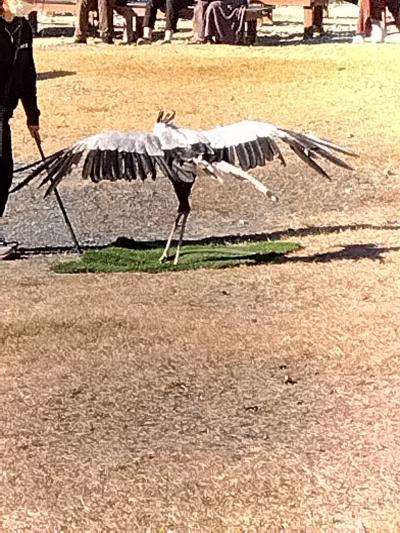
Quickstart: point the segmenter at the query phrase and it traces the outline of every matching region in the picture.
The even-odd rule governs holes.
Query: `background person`
[[[22,0],[0,0],[0,258],[4,259],[13,254],[18,243],[8,243],[6,233],[6,220],[3,215],[5,211],[13,176],[13,162],[11,136],[9,121],[20,99],[26,114],[28,127],[32,136],[40,142],[39,125],[39,118],[40,112],[37,105],[36,72],[32,49],[32,32],[29,22],[24,17],[34,8],[31,4]]]
[[[74,38],[74,43],[79,44],[86,44],[87,40],[87,34],[89,22],[89,11],[98,11],[99,28],[101,40],[106,44],[113,44],[114,33],[113,16],[114,0],[77,0],[77,7],[76,26]]]
[[[226,44],[238,44],[242,43],[245,26],[245,9],[248,4],[247,0],[197,0],[194,11],[194,33],[195,31],[194,43],[202,43],[207,41]]]
[[[373,22],[381,23],[386,7],[387,7],[393,18],[398,31],[400,31],[400,11],[399,0],[360,0],[359,7],[359,13],[357,25],[356,37],[359,37],[354,42],[362,42],[365,37],[371,37]]]
[[[171,43],[172,37],[177,28],[178,16],[180,10],[193,4],[193,0],[147,0],[143,25],[144,25],[143,33],[143,37],[138,39],[137,43],[138,45],[151,44],[152,35],[155,25],[157,13],[158,10],[165,12],[166,23],[165,32],[163,43]]]

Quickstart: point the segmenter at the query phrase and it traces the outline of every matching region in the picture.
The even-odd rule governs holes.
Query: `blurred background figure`
[[[243,37],[245,26],[245,11],[248,4],[247,0],[197,0],[194,10],[194,35],[193,44],[199,44],[209,42],[228,44],[239,44],[243,41]]]
[[[365,37],[371,37],[375,41],[383,41],[385,38],[385,28],[382,28],[382,21],[386,22],[386,9],[387,7],[393,18],[393,21],[399,32],[400,30],[400,13],[399,0],[360,0],[359,7],[359,15],[357,25],[357,34],[353,42],[363,42]]]
[[[106,44],[113,44],[114,35],[113,18],[114,0],[77,0],[77,9],[76,26],[74,39],[74,43],[81,44],[86,44],[88,35],[89,17],[89,13],[92,11],[98,11],[98,22],[101,40]]]
[[[193,4],[193,0],[147,0],[143,25],[143,37],[137,40],[137,44],[140,45],[151,44],[152,40],[152,36],[155,25],[157,13],[158,10],[165,12],[166,26],[163,44],[167,44],[171,43],[173,34],[177,30],[178,15],[180,10]]]

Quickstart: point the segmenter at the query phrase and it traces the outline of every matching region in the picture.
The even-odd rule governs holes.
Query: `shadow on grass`
[[[164,248],[148,243],[145,247],[140,244],[129,242],[127,246],[116,245],[96,250],[89,250],[76,260],[59,263],[52,268],[56,273],[119,272],[145,272],[152,273],[187,270],[192,270],[204,268],[211,269],[217,269],[245,265],[253,265],[267,262],[285,254],[298,250],[300,246],[296,243],[280,241],[260,241],[251,243],[215,245],[216,244],[202,245],[187,244],[182,247],[179,263],[174,266],[173,259],[175,250],[171,250],[170,260],[160,263],[160,258]]]
[[[229,250],[219,248],[213,249],[207,248],[207,257],[203,256],[204,252],[187,250],[183,246],[180,256],[180,260],[193,259],[198,255],[198,256],[202,255],[201,262],[206,265],[218,263],[227,265],[231,262],[237,260],[241,263],[252,264],[259,264],[271,261],[279,257],[282,257],[282,253],[289,253],[287,252],[259,252],[239,253],[233,249],[231,253]]]
[[[251,260],[252,264],[259,264],[270,261],[278,263],[296,262],[303,263],[320,263],[341,260],[361,260],[366,259],[383,261],[383,253],[400,251],[400,246],[380,246],[373,243],[356,243],[343,246],[340,250],[314,254],[307,256],[297,256],[283,255],[280,253],[266,253],[250,254],[240,257],[245,263]],[[134,249],[146,249],[159,248],[155,244],[150,242],[140,243],[124,238],[116,241],[112,246],[124,247]],[[208,240],[192,241],[189,244],[200,244],[204,245],[217,243],[216,241]],[[218,261],[223,261],[233,259],[231,254],[218,255]],[[210,252],[211,257],[203,258],[203,262],[213,262],[212,254],[218,252],[217,248],[215,251]],[[244,239],[249,242],[257,242],[265,239],[259,239],[255,238],[249,239]],[[284,235],[276,236],[270,241],[289,236],[286,232]],[[191,252],[185,252],[184,247],[180,256],[183,257],[187,254],[194,254]],[[229,244],[235,244],[235,239],[229,242],[225,239],[224,243]],[[295,236],[291,232],[290,236]],[[244,241],[243,237],[239,240]],[[220,249],[219,253],[224,252]]]

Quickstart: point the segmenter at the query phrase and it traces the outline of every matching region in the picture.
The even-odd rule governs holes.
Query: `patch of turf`
[[[203,268],[220,268],[231,267],[243,264],[256,264],[269,261],[279,256],[299,249],[301,245],[291,242],[265,241],[236,244],[189,244],[182,247],[178,265],[173,265],[173,260],[163,263],[158,262],[162,252],[162,248],[141,246],[139,242],[133,247],[128,248],[122,247],[109,247],[98,250],[86,251],[77,261],[63,262],[53,266],[54,271],[60,273],[111,272],[133,271],[154,273],[166,271],[173,271]],[[171,250],[171,255],[175,253],[175,250]]]

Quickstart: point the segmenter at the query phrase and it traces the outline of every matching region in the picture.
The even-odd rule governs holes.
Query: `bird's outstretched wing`
[[[325,139],[312,135],[285,129],[266,122],[250,121],[242,121],[233,124],[202,131],[202,135],[208,140],[215,153],[217,160],[225,161],[233,165],[239,166],[245,171],[260,166],[264,166],[267,162],[277,158],[284,164],[286,164],[279,145],[281,143],[288,145],[296,155],[320,174],[329,178],[325,170],[317,163],[317,159],[322,159],[352,171],[352,167],[336,155],[335,152],[351,156],[357,156],[354,152],[344,147],[335,144]]]
[[[166,163],[164,151],[157,136],[148,133],[134,132],[107,131],[82,139],[71,146],[55,153],[40,161],[19,169],[15,172],[25,171],[30,168],[28,176],[14,188],[12,192],[20,189],[26,185],[38,175],[45,174],[42,184],[48,184],[47,195],[58,185],[60,181],[72,171],[78,164],[83,163],[82,172],[82,177],[97,182],[103,180],[115,181],[120,179],[133,180],[139,179],[144,180],[148,177],[155,179],[158,167],[164,174],[168,175],[170,171]]]

